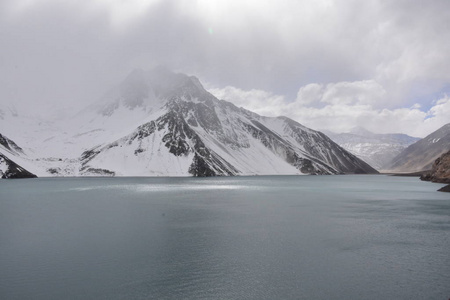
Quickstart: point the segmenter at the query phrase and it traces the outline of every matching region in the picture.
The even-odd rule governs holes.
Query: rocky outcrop
[[[14,154],[23,154],[23,149],[20,147],[13,141],[5,136],[1,134],[0,135],[0,145],[2,146],[8,151]]]
[[[441,156],[437,159],[435,161],[430,172],[428,172],[421,176],[421,180],[429,181],[437,183],[450,183],[450,150]],[[439,190],[442,191],[450,191],[450,185],[449,185]]]
[[[446,192],[450,192],[450,184],[446,186],[445,186],[442,188],[437,191]]]
[[[13,141],[4,135],[0,134],[0,178],[4,179],[15,178],[34,178],[38,176],[30,172],[15,162],[14,163],[15,157],[19,157],[24,154],[23,149],[20,147]],[[3,154],[6,153],[7,155]]]
[[[28,178],[36,178],[37,176],[17,164],[4,155],[0,153],[0,177],[3,179],[7,179]]]

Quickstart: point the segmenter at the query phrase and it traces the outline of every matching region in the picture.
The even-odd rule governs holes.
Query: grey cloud
[[[156,65],[165,65],[172,69],[196,75],[217,87],[234,86],[245,90],[260,89],[294,100],[299,88],[310,83],[328,84],[348,81],[375,80],[385,88],[390,102],[382,101],[380,105],[402,106],[409,105],[412,98],[426,99],[450,85],[448,53],[450,53],[449,1],[308,1],[259,2],[255,1],[216,1],[225,8],[216,15],[207,15],[201,6],[209,2],[175,1],[157,1],[123,24],[114,23],[106,2],[93,9],[93,2],[43,0],[23,11],[14,13],[7,9],[15,2],[11,0],[3,3],[0,33],[3,42],[0,51],[0,101],[7,99],[27,103],[56,102],[61,101],[86,103],[95,99],[134,68],[150,68]]]

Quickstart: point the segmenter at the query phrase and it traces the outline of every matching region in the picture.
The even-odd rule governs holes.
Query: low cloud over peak
[[[309,108],[314,115],[319,110],[330,115],[340,115],[340,109],[358,114],[368,107],[378,112],[407,110],[432,119],[435,113],[432,107],[443,108],[433,101],[445,99],[450,90],[450,32],[448,24],[450,17],[450,2],[446,0],[435,0],[424,2],[371,0],[359,1],[310,0],[274,2],[222,0],[217,1],[159,0],[130,1],[98,0],[91,1],[21,0],[5,0],[0,5],[0,34],[2,38],[0,69],[0,105],[6,100],[28,108],[32,104],[38,107],[59,105],[82,106],[94,101],[115,83],[123,79],[133,68],[148,69],[156,65],[163,64],[174,70],[192,74],[220,89],[228,86],[228,95],[235,88],[242,91],[263,91],[255,98],[248,96],[233,101],[249,101],[242,106],[263,107],[256,102],[261,98],[269,99],[273,106],[280,105],[279,110],[287,103],[300,114]],[[417,102],[423,109],[412,108]],[[396,129],[411,127],[399,124]],[[328,121],[344,122],[340,118]]]

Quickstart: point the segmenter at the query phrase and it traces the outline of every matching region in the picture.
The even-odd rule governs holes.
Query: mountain
[[[414,172],[432,169],[431,168],[435,160],[450,149],[450,122],[423,139],[422,139],[413,144],[408,147],[392,160],[390,167],[391,170],[395,172]]]
[[[125,111],[136,110],[144,113],[146,121],[127,134],[106,143],[102,143],[84,152],[81,157],[81,174],[86,175],[166,175],[179,176],[183,175],[204,176],[232,175],[292,174],[376,173],[374,169],[343,149],[323,134],[305,127],[286,117],[271,118],[261,116],[217,98],[205,90],[196,77],[172,73],[166,70],[155,70],[147,72],[137,69],[124,82],[108,94],[96,111],[103,117],[115,118],[116,114],[123,115]]]
[[[135,70],[121,83],[111,89],[101,99],[70,118],[54,121],[15,117],[2,118],[9,135],[19,140],[26,155],[16,155],[15,159],[22,159],[23,164],[30,164],[29,170],[40,176],[209,176],[236,175],[308,174],[378,173],[373,168],[335,143],[324,134],[306,127],[286,117],[269,118],[254,113],[217,98],[205,90],[196,77],[178,74],[162,68],[157,68],[150,71]]]
[[[19,155],[23,154],[23,149],[18,146],[15,142],[5,136],[0,133],[0,178],[31,178],[38,177],[30,172],[7,157],[4,153],[8,153],[12,155]]]
[[[327,135],[338,144],[345,149],[363,160],[376,169],[381,170],[388,168],[393,158],[400,154],[405,148],[421,139],[413,137],[403,134],[376,134],[358,126],[347,133],[339,133],[327,132]]]

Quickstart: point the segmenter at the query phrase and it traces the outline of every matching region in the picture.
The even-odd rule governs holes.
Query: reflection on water
[[[411,178],[376,176],[266,176],[260,177],[216,178],[75,178],[0,181],[0,299],[7,299],[317,299],[446,299],[450,297],[450,198],[449,194],[435,192],[438,186]]]
[[[126,185],[114,185],[104,186],[100,185],[96,186],[82,187],[71,188],[67,191],[78,191],[101,190],[127,190],[131,192],[153,192],[157,191],[172,192],[177,192],[181,190],[193,191],[212,190],[225,190],[248,189],[248,190],[253,188],[249,187],[225,184],[226,185],[190,185],[186,184],[174,185],[161,185],[135,184],[137,185],[129,184]],[[260,187],[257,189],[261,189],[264,187]]]

